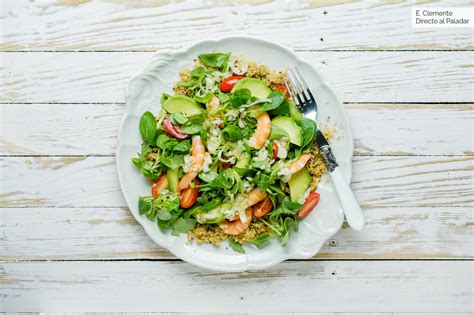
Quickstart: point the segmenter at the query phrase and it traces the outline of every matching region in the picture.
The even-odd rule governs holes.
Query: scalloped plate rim
[[[130,114],[130,105],[126,101],[126,108],[120,123],[117,145],[116,162],[119,181],[121,189],[130,211],[135,219],[139,222],[147,234],[154,242],[168,250],[178,258],[199,267],[214,271],[235,272],[240,272],[250,270],[256,270],[268,268],[276,265],[288,259],[306,259],[312,257],[318,253],[325,242],[335,234],[340,228],[342,224],[333,232],[326,235],[326,240],[320,243],[317,248],[312,248],[311,252],[295,252],[291,255],[287,254],[283,254],[277,259],[271,260],[264,263],[254,263],[247,261],[245,265],[224,267],[190,260],[183,256],[172,248],[173,243],[167,244],[156,237],[156,231],[151,231],[148,226],[142,223],[146,219],[141,216],[130,209],[130,203],[127,196],[124,191],[122,174],[120,168],[119,161],[121,158],[121,139],[120,134],[126,121]],[[347,165],[348,171],[343,173],[346,179],[350,183],[352,172],[352,159],[354,147],[350,124],[347,113],[339,96],[327,83],[326,78],[309,63],[295,54],[292,50],[280,44],[268,41],[264,39],[252,36],[226,36],[220,38],[198,41],[186,47],[173,51],[169,50],[156,52],[149,60],[146,66],[132,76],[127,82],[125,93],[125,100],[129,94],[130,83],[135,78],[145,73],[149,66],[161,56],[166,55],[175,56],[181,54],[185,54],[196,46],[208,43],[216,44],[222,41],[229,40],[249,40],[258,42],[277,47],[287,53],[299,63],[303,64],[315,71],[321,77],[321,84],[333,93],[335,98],[340,106],[343,114],[342,117],[347,128],[346,132],[343,136],[348,137],[350,147],[347,148],[350,153],[349,161]]]

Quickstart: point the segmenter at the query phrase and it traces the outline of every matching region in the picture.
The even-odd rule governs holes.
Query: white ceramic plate
[[[239,254],[228,248],[227,242],[223,242],[220,247],[188,243],[186,235],[175,236],[160,231],[155,223],[138,214],[138,196],[150,195],[150,183],[131,162],[131,157],[136,157],[141,145],[141,140],[138,127],[141,115],[147,110],[157,114],[160,110],[160,97],[163,92],[173,94],[172,86],[178,79],[178,71],[185,67],[191,67],[195,58],[201,53],[220,52],[233,52],[265,64],[274,69],[282,69],[297,66],[314,93],[319,107],[318,121],[324,125],[329,117],[330,125],[337,124],[337,135],[332,142],[332,147],[348,183],[351,176],[351,161],[353,150],[353,143],[347,116],[341,102],[316,70],[309,64],[301,59],[288,49],[277,44],[259,39],[246,37],[227,37],[222,39],[202,41],[186,49],[170,52],[158,52],[152,59],[148,66],[130,80],[126,90],[126,110],[120,126],[117,154],[118,172],[122,190],[131,212],[136,219],[144,228],[146,232],[155,242],[171,251],[177,257],[190,263],[207,269],[231,272],[267,268],[287,259],[301,259],[313,257],[326,241],[339,230],[343,222],[343,213],[327,175],[325,175],[317,188],[322,197],[315,210],[299,224],[299,233],[293,233],[286,247],[282,247],[276,239],[261,250],[245,245],[246,254]]]

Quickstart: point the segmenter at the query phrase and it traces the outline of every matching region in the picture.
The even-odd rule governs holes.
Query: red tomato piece
[[[298,218],[302,219],[306,217],[313,209],[318,203],[320,199],[320,194],[317,192],[311,192],[309,196],[307,198],[303,206],[298,212],[297,214]]]
[[[285,85],[283,84],[284,85],[280,85],[275,88],[276,90],[280,90],[280,91],[284,92],[286,97],[289,98],[290,96],[287,89]]]
[[[196,180],[194,180],[194,187],[189,187],[182,191],[181,196],[180,204],[181,208],[187,209],[193,206],[195,203],[199,194],[199,182],[196,178]]]
[[[245,76],[237,75],[233,76],[231,76],[226,78],[221,81],[220,86],[220,90],[225,93],[226,93],[230,92],[237,82],[243,78],[245,78]]]

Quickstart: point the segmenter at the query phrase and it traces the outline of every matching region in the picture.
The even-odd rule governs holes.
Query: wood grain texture
[[[418,312],[467,312],[471,310],[472,292],[472,278],[465,275],[472,274],[472,262],[465,261],[451,262],[389,261],[385,262],[355,261],[287,262],[263,271],[235,273],[208,272],[183,262],[143,262],[42,262],[2,263],[2,299],[4,311],[61,311],[68,308],[77,311],[102,311],[116,309],[123,311],[199,311],[227,312],[232,304],[232,309],[241,312],[289,311],[298,312],[330,311],[334,312],[353,311],[367,312],[378,311],[401,312],[405,311]],[[178,303],[177,296],[184,303]],[[341,283],[344,287],[342,298]]]
[[[46,260],[141,259],[175,259],[173,255],[152,241],[126,208],[5,208],[0,209],[1,225],[5,237],[1,245],[0,261]],[[368,221],[363,233],[356,232],[345,226],[330,240],[313,259],[474,259],[472,241],[474,234],[474,219],[469,208],[442,207],[438,208],[394,208],[376,208],[364,210]]]
[[[356,155],[474,155],[472,133],[473,135],[474,104],[421,105],[417,104],[347,104],[346,108],[351,123]],[[0,154],[5,156],[26,155],[110,155],[115,154],[119,124],[125,108],[122,104],[0,104],[0,110],[2,117],[2,127],[0,131]],[[25,121],[30,122],[25,129]]]
[[[299,52],[298,54],[316,67],[344,102],[437,102],[474,102],[473,51],[449,52],[363,52],[343,51],[341,52]],[[128,53],[124,52],[108,53],[0,53],[2,62],[0,83],[2,87],[0,91],[0,103],[91,103],[102,102],[123,103],[125,87],[128,79],[147,64],[154,53]]]
[[[384,157],[369,156],[354,158],[352,188],[361,205],[366,208],[399,206],[410,207],[458,206],[471,208],[474,203],[474,194],[472,187],[474,157],[437,157],[425,156],[404,157],[390,156]],[[3,191],[0,197],[0,206],[7,207],[45,206],[64,207],[86,207],[105,206],[109,207],[126,206],[118,182],[114,157],[7,157],[0,160],[0,170],[8,170],[3,176]]]
[[[473,309],[473,261],[474,151],[473,144],[474,78],[472,29],[418,29],[410,27],[411,4],[404,1],[357,1],[347,0],[299,1],[213,1],[175,1],[59,0],[27,1],[5,0],[0,6],[0,178],[0,311],[59,311],[264,312],[380,312],[470,313]],[[180,261],[150,240],[130,213],[120,192],[114,159],[117,131],[124,108],[124,91],[127,80],[146,64],[156,50],[179,49],[195,41],[229,35],[255,35],[289,46],[318,69],[346,104],[354,135],[356,155],[352,185],[368,219],[364,233],[357,233],[344,226],[312,260],[286,262],[268,270],[233,274],[206,271]],[[431,6],[453,6],[452,1],[432,1]],[[473,5],[467,0],[458,0],[456,6]]]
[[[191,42],[230,34],[260,36],[301,50],[316,49],[362,49],[367,50],[380,49],[473,49],[472,34],[468,28],[418,29],[411,26],[411,4],[403,1],[267,1],[189,1],[164,5],[169,1],[43,1],[39,3],[11,0],[2,5],[2,39],[1,50],[50,50],[54,51],[69,50],[131,50],[150,51],[181,48]],[[447,0],[423,5],[452,6]],[[457,0],[456,6],[469,5],[469,0]]]

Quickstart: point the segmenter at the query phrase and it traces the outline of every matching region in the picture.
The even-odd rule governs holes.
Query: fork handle
[[[331,179],[337,193],[339,199],[341,203],[345,216],[348,223],[354,230],[361,231],[365,224],[365,218],[363,213],[349,185],[345,179],[339,167],[336,167],[330,174]]]
[[[365,224],[365,217],[348,183],[345,179],[338,165],[330,146],[324,136],[322,132],[318,129],[316,133],[316,141],[320,150],[320,153],[324,160],[330,175],[332,182],[337,194],[347,221],[348,223],[354,230],[361,231]]]

